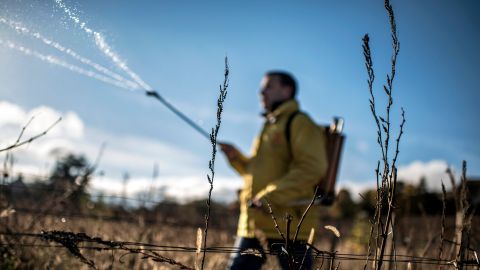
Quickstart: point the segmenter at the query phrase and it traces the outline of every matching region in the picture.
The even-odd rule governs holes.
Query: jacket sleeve
[[[271,203],[284,205],[303,197],[310,192],[312,193],[313,188],[326,173],[327,169],[327,156],[325,146],[325,138],[323,133],[313,121],[305,115],[294,118],[291,127],[291,140],[290,145],[292,153],[293,159],[288,171],[283,177],[273,181],[255,195],[255,199],[260,199],[265,198]]]
[[[228,160],[231,167],[235,169],[240,175],[245,175],[247,172],[247,168],[250,161],[250,158],[242,154],[239,154],[241,155],[237,158],[233,160]]]
[[[241,153],[240,153],[239,157],[233,160],[228,160],[231,167],[235,169],[241,176],[243,176],[248,173],[248,167],[252,157],[248,157]],[[252,152],[255,152],[257,147],[258,147],[259,142],[259,138],[257,138],[253,141],[252,148]]]

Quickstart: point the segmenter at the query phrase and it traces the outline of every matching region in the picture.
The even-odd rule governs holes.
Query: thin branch
[[[380,161],[378,162],[376,171],[377,183],[377,202],[375,208],[375,212],[369,240],[367,257],[364,268],[366,270],[369,259],[372,237],[376,227],[375,252],[375,268],[381,270],[388,236],[390,229],[394,230],[393,218],[395,207],[397,176],[396,162],[399,152],[399,146],[402,135],[405,122],[405,112],[402,107],[400,130],[396,142],[396,150],[390,165],[390,154],[389,156],[391,133],[391,111],[393,103],[393,84],[396,74],[396,66],[400,45],[397,35],[397,31],[394,12],[389,0],[385,0],[384,5],[388,15],[391,33],[392,43],[391,69],[390,74],[387,74],[386,82],[383,86],[383,90],[387,96],[386,115],[384,117],[377,115],[375,100],[375,96],[373,92],[374,73],[368,33],[364,36],[362,45],[368,77],[367,81],[370,95],[370,109],[377,128],[377,142],[381,149],[383,165],[383,172],[379,172]],[[384,204],[386,204],[386,216],[384,216]],[[393,259],[394,263],[396,269],[396,258]],[[396,257],[396,251],[393,256]]]
[[[293,243],[296,243],[299,232],[302,224],[307,214],[317,198],[318,190],[319,190],[319,186],[317,185],[315,190],[314,195],[311,201],[308,206],[305,210],[301,217],[301,218],[298,223],[296,229],[295,234],[293,239]]]
[[[9,150],[6,151],[6,156],[4,162],[4,170],[3,177],[5,181],[6,179],[4,178],[8,178],[9,174],[9,169],[12,170],[12,166],[9,167],[8,169],[8,161],[10,161],[13,166],[13,156],[11,155]],[[18,144],[20,141],[27,127],[28,127],[35,117],[36,116],[32,116],[27,123],[23,126],[21,131],[18,136],[17,139],[13,145]]]
[[[289,269],[294,269],[294,265],[295,253],[294,249],[295,247],[293,243],[292,244],[290,247],[290,231],[291,223],[293,218],[291,214],[286,213],[285,217],[286,225],[286,232],[285,249],[287,252],[287,258],[289,266]]]
[[[399,147],[401,138],[404,133],[403,129],[406,121],[405,116],[405,112],[403,106],[401,109],[402,112],[401,115],[402,122],[401,120],[400,128],[398,136],[396,140],[396,149],[394,157],[392,162],[392,166],[396,166],[396,163],[399,152]],[[390,175],[390,178],[392,178],[392,175]]]
[[[60,117],[50,126],[47,129],[40,133],[23,141],[19,142],[18,140],[13,144],[2,149],[0,149],[0,152],[12,150],[11,149],[17,148],[23,145],[30,143],[39,138],[47,134],[54,126],[60,122],[62,118]],[[21,133],[22,135],[23,133],[23,129]],[[21,137],[20,135],[19,138]]]
[[[386,108],[386,121],[384,121],[386,125],[385,132],[385,141],[384,145],[385,151],[385,157],[384,157],[386,173],[384,176],[387,177],[389,168],[388,159],[388,154],[390,138],[390,115],[391,107],[393,104],[393,100],[392,96],[393,90],[393,82],[395,77],[397,57],[399,52],[399,43],[397,35],[396,24],[393,9],[390,4],[389,0],[385,0],[384,4],[388,14],[390,23],[392,42],[393,51],[391,59],[391,71],[390,75],[387,75],[387,84],[383,86],[385,92],[388,98],[388,102]],[[390,179],[391,181],[391,174]]]
[[[71,254],[80,259],[84,263],[94,269],[97,269],[93,260],[88,259],[80,252],[80,248],[78,245],[81,243],[96,243],[108,248],[114,248],[123,250],[129,252],[121,256],[124,256],[130,254],[139,254],[143,255],[142,259],[150,259],[156,262],[167,263],[178,267],[181,269],[195,270],[194,269],[170,258],[164,256],[152,250],[147,250],[140,248],[131,248],[126,246],[124,242],[108,241],[104,240],[98,237],[91,237],[84,233],[76,233],[60,231],[42,231],[42,239],[46,241],[52,241],[60,244],[69,250]]]
[[[382,232],[382,242],[380,248],[380,253],[378,258],[377,259],[378,261],[378,265],[377,269],[381,269],[383,261],[384,253],[386,245],[388,234],[389,229],[391,226],[393,230],[393,225],[391,222],[392,217],[394,209],[393,204],[396,184],[393,185],[392,196],[392,200],[389,202],[388,209],[385,226]],[[392,169],[393,172],[394,182],[396,182],[397,176],[397,170],[394,166]]]
[[[379,224],[376,221],[379,214],[379,211],[381,207],[381,205],[379,205],[380,200],[379,197],[379,185],[380,187],[379,178],[379,171],[380,161],[377,162],[377,167],[375,171],[377,187],[375,211],[374,215],[373,220],[370,221],[371,225],[370,233],[369,236],[367,252],[367,256],[364,267],[364,270],[366,270],[371,252],[371,247],[374,230],[375,224]],[[376,244],[376,246],[378,246],[378,242]],[[378,236],[377,238],[377,242],[378,240]]]
[[[375,103],[375,97],[373,93],[373,85],[375,78],[371,53],[369,42],[370,38],[369,38],[368,34],[364,34],[363,43],[362,47],[365,60],[365,65],[367,70],[368,78],[367,82],[368,84],[370,96],[370,108],[378,130],[377,135],[377,143],[381,146],[382,156],[384,160],[386,156],[384,151],[382,135],[380,124],[380,119],[377,115]]]
[[[219,86],[220,93],[217,102],[217,121],[216,125],[212,130],[210,134],[210,140],[212,148],[212,156],[209,165],[210,175],[207,175],[207,178],[210,185],[208,196],[206,203],[207,207],[207,212],[205,216],[205,225],[203,247],[204,250],[201,265],[201,269],[203,270],[205,261],[207,241],[208,231],[211,209],[211,197],[213,189],[213,184],[215,173],[214,167],[217,148],[217,137],[221,124],[221,117],[223,110],[223,104],[226,98],[227,94],[227,89],[229,85],[229,70],[228,59],[229,58],[225,57],[225,65],[224,78],[223,85]]]
[[[440,243],[438,259],[440,260],[442,259],[443,251],[443,246],[445,239],[445,231],[446,223],[445,225],[446,217],[446,190],[442,180],[441,187],[442,185],[442,211],[441,224],[441,228]]]
[[[264,200],[268,208],[269,214],[270,214],[274,224],[275,228],[277,232],[282,238],[285,242],[286,241],[286,237],[285,236],[281,231],[278,224],[275,216],[272,210],[271,204],[264,198],[263,197],[263,202]]]
[[[458,193],[456,185],[455,177],[454,176],[451,168],[447,168],[446,171],[446,172],[449,177],[450,183],[451,183],[452,193],[455,203],[456,211],[458,211],[460,206],[459,207],[458,198]]]

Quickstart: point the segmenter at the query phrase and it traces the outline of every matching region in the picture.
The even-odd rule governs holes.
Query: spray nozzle
[[[154,90],[147,90],[146,93],[147,96],[151,96],[159,98],[159,94]]]

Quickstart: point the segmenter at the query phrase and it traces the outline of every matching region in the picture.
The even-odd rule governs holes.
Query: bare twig
[[[397,165],[396,164],[397,158],[400,151],[399,152],[399,147],[401,138],[404,133],[403,129],[406,121],[405,116],[405,112],[403,106],[401,109],[402,113],[401,114],[401,121],[400,128],[398,136],[396,140],[396,149],[394,157],[392,163],[392,167]],[[390,178],[392,178],[392,175],[390,175]]]
[[[380,173],[379,169],[380,161],[378,162],[376,171],[377,183],[377,200],[373,222],[369,240],[367,257],[364,268],[366,270],[369,260],[372,237],[376,226],[375,253],[375,269],[381,269],[389,232],[394,229],[393,218],[395,208],[397,175],[396,162],[399,152],[399,146],[402,135],[405,122],[405,112],[402,107],[400,130],[396,142],[396,147],[391,164],[389,155],[391,132],[391,121],[390,119],[393,102],[393,84],[396,74],[396,66],[400,45],[397,35],[397,31],[394,12],[389,0],[385,0],[384,5],[389,17],[392,42],[391,70],[386,79],[386,84],[382,86],[388,100],[386,107],[386,115],[383,117],[378,114],[376,110],[375,97],[373,90],[373,83],[375,78],[372,57],[369,42],[370,40],[368,34],[364,36],[362,45],[368,77],[367,81],[370,95],[370,109],[377,128],[377,142],[381,149],[383,166],[383,171]],[[383,210],[384,204],[386,204],[386,215]],[[396,257],[393,261],[396,269]]]
[[[286,226],[286,231],[285,250],[288,252],[286,253],[289,266],[289,269],[294,269],[294,256],[295,254],[293,242],[291,246],[290,245],[290,229],[293,216],[289,214],[287,212],[285,216]]]
[[[377,217],[379,216],[379,212],[381,208],[380,200],[379,195],[380,194],[379,171],[380,161],[377,162],[377,167],[375,171],[377,187],[377,194],[376,192],[377,197],[376,198],[377,202],[375,206],[375,211],[373,219],[370,221],[371,225],[371,227],[369,235],[367,251],[367,255],[366,260],[364,266],[364,270],[366,270],[371,253],[371,249],[372,241],[375,225],[375,224],[379,224],[379,221],[377,221]],[[377,237],[375,246],[378,246],[378,237]],[[375,253],[376,254],[377,254],[377,249],[376,249]],[[375,256],[376,259],[376,255]]]
[[[97,269],[93,260],[88,259],[80,252],[79,243],[96,243],[108,248],[114,248],[123,250],[129,252],[123,255],[124,256],[130,254],[141,254],[143,259],[150,259],[156,262],[167,263],[178,267],[182,269],[194,270],[194,268],[185,265],[172,259],[159,254],[159,253],[152,250],[148,250],[140,248],[135,248],[127,247],[124,242],[108,241],[104,240],[98,237],[91,237],[84,233],[76,233],[60,231],[46,231],[42,233],[42,238],[47,241],[52,241],[60,244],[68,249],[73,255],[92,268]],[[96,248],[102,250],[99,246]]]
[[[389,202],[387,214],[386,221],[385,225],[381,234],[382,240],[380,248],[380,252],[378,257],[377,260],[378,260],[377,269],[381,269],[383,261],[384,254],[387,241],[388,233],[390,226],[393,230],[393,225],[391,221],[394,209],[393,204],[395,189],[396,185],[394,184],[392,192],[389,196],[391,199]],[[397,170],[394,166],[392,170],[393,172],[394,182],[395,184],[396,182],[397,174]]]
[[[44,240],[51,241],[58,243],[62,245],[67,248],[70,253],[79,259],[83,263],[94,269],[98,269],[95,265],[94,261],[90,260],[83,256],[78,247],[78,243],[86,239],[90,240],[89,236],[82,234],[77,234],[65,232],[51,231],[53,232],[41,232],[44,236]]]
[[[443,255],[443,246],[445,239],[445,227],[446,227],[445,223],[446,217],[445,213],[446,211],[446,190],[442,180],[442,211],[441,224],[441,228],[440,243],[438,259],[441,260]]]
[[[264,200],[268,208],[269,214],[270,214],[274,224],[275,228],[276,229],[278,234],[281,236],[284,241],[286,241],[286,237],[285,236],[281,231],[277,222],[277,220],[272,210],[271,204],[264,198],[263,197],[263,202]]]
[[[212,147],[212,157],[209,164],[210,175],[207,175],[207,178],[210,185],[207,201],[206,200],[207,208],[207,212],[205,218],[205,225],[203,247],[204,251],[201,264],[201,269],[203,270],[206,252],[207,240],[209,223],[211,208],[211,196],[213,189],[213,184],[215,173],[214,167],[217,148],[217,138],[218,132],[220,128],[221,122],[221,117],[223,110],[223,104],[226,98],[227,94],[227,90],[229,83],[229,72],[228,59],[229,58],[225,57],[225,66],[223,86],[222,84],[219,88],[220,90],[219,96],[217,102],[217,121],[216,125],[212,130],[210,136],[210,140]]]
[[[311,201],[305,210],[301,217],[301,218],[298,223],[296,229],[295,234],[293,239],[293,243],[296,243],[299,232],[303,222],[307,214],[315,202],[315,201],[317,197],[319,186],[317,186],[315,190],[314,195]]]
[[[35,117],[36,116],[32,116],[27,123],[23,126],[21,131],[15,143],[16,144],[18,144],[20,141],[27,127],[28,127]]]
[[[393,266],[395,270],[397,270],[397,259],[396,240],[395,226],[396,224],[396,217],[395,212],[393,212],[392,221],[392,227],[391,234],[392,236],[391,241],[390,252],[391,256],[393,253],[393,263],[392,265],[392,261],[389,262],[389,268],[387,269],[391,270]]]
[[[299,269],[299,270],[303,270],[302,269],[311,249],[311,245],[313,244],[315,233],[315,229],[313,228],[312,227],[306,244],[306,249],[300,264]],[[319,269],[321,269],[320,267]]]
[[[461,181],[459,198],[459,203],[458,203],[460,207],[457,211],[456,218],[456,225],[457,241],[461,244],[457,248],[456,260],[459,265],[459,269],[465,269],[465,264],[468,259],[468,250],[470,239],[471,224],[474,211],[472,211],[471,206],[469,200],[469,191],[468,191],[466,175],[467,165],[466,161],[462,161],[462,170]]]
[[[2,149],[0,149],[0,152],[12,150],[12,149],[17,148],[23,145],[30,143],[35,140],[47,134],[54,126],[60,122],[62,118],[60,117],[51,125],[45,130],[42,132],[28,139],[21,141],[18,140],[22,137],[20,136],[19,135],[19,139],[13,144]],[[23,134],[25,127],[22,130],[21,135]]]
[[[6,157],[5,157],[3,166],[4,168],[3,176],[3,184],[5,184],[5,180],[9,177],[9,170],[13,169],[11,165],[9,169],[8,166],[8,164],[9,160],[12,166],[13,162],[13,156],[11,155],[9,150],[6,150]],[[32,116],[27,123],[23,126],[21,131],[18,136],[17,139],[13,145],[15,145],[19,143],[27,127],[28,127],[35,117],[36,116]]]
[[[457,194],[458,196],[457,191],[455,177],[451,168],[448,167],[446,170],[446,172],[449,177],[449,178],[451,185],[452,191],[452,195],[454,199],[455,203],[455,207],[458,209],[459,208]]]

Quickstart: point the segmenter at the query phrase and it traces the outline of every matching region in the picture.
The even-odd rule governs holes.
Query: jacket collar
[[[263,114],[267,119],[270,123],[275,123],[279,117],[283,115],[287,115],[294,112],[299,110],[299,105],[297,101],[293,99],[292,99],[283,103],[272,112]]]

